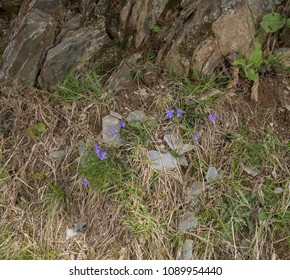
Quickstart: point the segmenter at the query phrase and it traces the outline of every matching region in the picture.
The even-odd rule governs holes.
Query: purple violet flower
[[[194,141],[199,141],[200,137],[199,135],[195,135],[194,137]]]
[[[213,114],[209,114],[209,117],[208,117],[210,121],[215,122],[217,117],[217,114],[215,113]]]
[[[183,116],[184,112],[182,109],[177,109],[176,112],[178,117],[181,118]]]
[[[107,132],[112,136],[115,136],[118,132],[116,129],[112,129]]]
[[[101,151],[101,147],[97,145],[93,148],[94,151],[97,155],[99,159],[104,160],[106,158],[107,152],[103,151]]]
[[[80,182],[84,185],[88,185],[89,181],[86,179],[84,179]]]
[[[122,120],[118,122],[118,126],[121,128],[125,128],[126,125],[124,120]]]
[[[100,160],[104,160],[106,156],[107,153],[104,151],[100,151],[98,155],[98,157]]]
[[[93,148],[93,149],[95,153],[99,154],[101,151],[101,147],[97,145]]]
[[[170,119],[174,118],[174,110],[166,110],[166,119]]]

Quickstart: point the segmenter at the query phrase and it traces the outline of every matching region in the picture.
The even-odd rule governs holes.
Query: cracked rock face
[[[42,67],[38,81],[42,87],[53,85],[63,77],[63,75],[75,67],[79,69],[88,62],[91,56],[98,54],[104,46],[110,42],[110,40],[105,31],[105,26],[103,22],[100,22],[96,24],[97,25],[81,28],[63,38],[60,43],[48,50],[44,63]]]
[[[33,10],[29,13],[28,13],[21,23],[17,33],[9,43],[4,52],[4,60],[2,70],[2,79],[13,82],[18,81],[30,85],[34,85],[39,69],[40,63],[44,57],[45,51],[47,47],[52,45],[54,40],[54,35],[56,28],[56,23],[53,17],[47,14],[37,10]]]
[[[101,0],[97,1],[89,0],[26,0],[22,1],[12,0],[0,0],[0,52],[3,52],[3,57],[0,61],[0,81],[10,81],[50,88],[57,84],[59,79],[72,70],[79,69],[91,63],[106,63],[118,42],[128,42],[127,49],[122,51],[114,61],[122,64],[109,66],[117,68],[109,82],[114,86],[124,82],[124,72],[130,71],[130,60],[139,63],[137,57],[146,58],[152,51],[156,56],[156,63],[167,69],[172,68],[176,74],[188,76],[192,67],[206,74],[211,74],[223,57],[234,51],[243,53],[246,58],[251,51],[253,39],[256,31],[255,27],[263,15],[275,7],[275,0],[250,0],[246,2],[241,0],[178,0],[174,1],[162,0],[146,0],[142,1],[128,0]],[[7,35],[7,21],[10,22],[10,34]],[[153,26],[157,27],[154,32]]]

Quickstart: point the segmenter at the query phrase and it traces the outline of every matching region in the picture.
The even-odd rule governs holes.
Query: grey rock
[[[196,218],[194,213],[192,212],[186,212],[183,218],[180,222],[178,228],[178,232],[183,233],[184,233],[189,230],[194,229],[198,226],[198,222]]]
[[[129,113],[129,114],[126,119],[128,123],[132,122],[135,122],[144,120],[146,117],[145,112],[142,110],[136,110],[134,111]]]
[[[182,144],[182,140],[181,140],[178,138],[173,134],[165,134],[164,136],[164,140],[168,145],[171,148],[169,149],[175,150]]]
[[[194,200],[196,196],[197,196],[206,191],[209,187],[210,186],[205,185],[201,182],[194,182],[190,187],[186,188],[185,193],[185,198],[187,202],[190,202]]]
[[[110,115],[120,120],[122,119],[122,116],[116,112],[112,111],[110,111]]]
[[[60,159],[64,157],[65,157],[66,153],[64,150],[57,150],[51,153],[51,157],[56,159]]]
[[[32,7],[33,9],[37,9],[48,14],[53,14],[51,13],[59,12],[59,11],[62,7],[62,1],[60,0],[36,0]]]
[[[177,138],[174,134],[165,134],[164,137],[164,141],[168,144],[171,149],[176,151],[180,156],[190,151],[194,148],[194,146],[189,144],[183,144],[181,139]]]
[[[162,153],[158,151],[154,150],[151,150],[147,152],[148,156],[148,157],[151,162],[151,166],[155,169],[159,171],[170,171],[174,169],[178,166],[176,158],[174,157],[169,153]]]
[[[119,146],[122,142],[122,140],[119,134],[120,128],[118,125],[119,119],[116,118],[110,115],[106,116],[102,119],[102,138],[105,144],[111,146]],[[114,135],[112,135],[108,132],[111,130],[116,130],[117,133]]]
[[[87,163],[86,158],[86,157],[88,154],[87,148],[87,144],[84,142],[80,142],[79,145],[79,155],[80,157],[78,159],[79,164],[81,167],[85,167]]]
[[[259,173],[258,169],[256,168],[258,167],[251,167],[247,166],[242,163],[240,163],[241,166],[244,171],[248,174],[253,177],[256,177]]]
[[[219,179],[219,175],[217,169],[214,167],[209,167],[209,168],[206,174],[205,179],[209,182],[213,182]]]
[[[77,236],[78,235],[80,234],[73,229],[67,229],[66,232],[66,240],[68,240],[72,238]]]
[[[181,250],[181,255],[180,259],[183,260],[192,260],[193,243],[193,240],[190,239],[186,239],[183,244],[182,251]]]
[[[188,161],[187,161],[185,156],[183,155],[179,157],[178,160],[179,164],[182,166],[188,166]]]
[[[62,79],[64,75],[75,69],[80,69],[89,62],[90,58],[100,52],[110,41],[105,29],[104,21],[99,21],[98,23],[87,27],[84,27],[71,34],[71,33],[64,37],[59,44],[49,50],[48,52],[38,80],[42,87],[54,85],[58,81]]]
[[[85,232],[87,226],[87,222],[83,221],[81,221],[74,224],[74,229],[76,232],[80,232],[81,233]]]
[[[15,35],[6,48],[3,55],[4,60],[2,70],[4,73],[4,80],[15,83],[20,82],[29,85],[34,85],[40,67],[40,63],[44,57],[46,52],[46,49],[52,45],[54,41],[54,34],[56,30],[56,22],[54,18],[49,15],[37,10],[34,10],[26,15]]]
[[[182,155],[190,151],[194,148],[194,146],[189,144],[181,144],[183,145],[179,145],[179,146],[176,151],[177,151],[178,155]]]
[[[79,155],[81,156],[85,153],[87,146],[85,142],[81,141],[79,144]]]
[[[280,193],[284,192],[284,189],[280,187],[276,187],[273,192],[276,194],[280,194]]]
[[[142,89],[138,89],[137,91],[133,91],[135,92],[133,93],[142,97],[148,97],[149,95],[149,94],[145,88],[140,88]]]
[[[136,48],[140,47],[146,38],[150,35],[151,31],[151,27],[155,24],[167,5],[168,0],[161,0],[157,1],[145,0],[141,1],[129,0],[122,10],[120,16],[121,30],[125,33],[128,28],[136,30],[136,33],[134,39],[134,44]]]

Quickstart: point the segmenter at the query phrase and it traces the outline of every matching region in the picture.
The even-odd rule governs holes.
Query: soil
[[[243,80],[240,83],[240,91],[233,95],[235,99],[235,110],[238,114],[239,118],[244,119],[246,123],[251,128],[256,130],[271,128],[281,141],[286,142],[290,140],[290,113],[289,109],[290,101],[290,79],[282,74],[280,75],[274,75],[269,77],[265,77],[261,79],[259,87],[259,96],[258,103],[251,102],[250,94],[251,82]],[[228,109],[232,111],[232,108]]]

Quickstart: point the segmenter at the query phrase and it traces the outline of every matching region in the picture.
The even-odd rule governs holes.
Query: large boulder
[[[49,15],[38,10],[31,10],[21,22],[16,34],[9,43],[5,50],[3,55],[4,59],[2,70],[0,70],[0,78],[12,82],[21,82],[30,85],[34,85],[37,76],[39,71],[40,64],[44,57],[46,49],[53,44],[56,25],[54,18]]]
[[[103,21],[99,21],[98,23],[87,27],[82,27],[66,34],[58,44],[48,50],[43,66],[42,66],[38,80],[41,87],[52,86],[60,80],[70,71],[75,68],[80,69],[90,61],[91,57],[97,55],[104,47],[110,43],[110,40],[106,32],[105,26]]]
[[[198,1],[182,0],[178,9],[182,10],[178,13],[173,11],[169,13],[172,23],[166,27],[164,40],[158,53],[157,60],[158,62],[168,68],[172,67],[177,74],[188,75],[190,68],[194,68],[207,74],[213,71],[214,67],[217,66],[221,58],[233,51],[240,52],[248,56],[253,42],[256,31],[255,26],[265,13],[274,8],[274,0],[261,0],[249,1],[248,5],[245,1],[234,0],[230,1]]]

